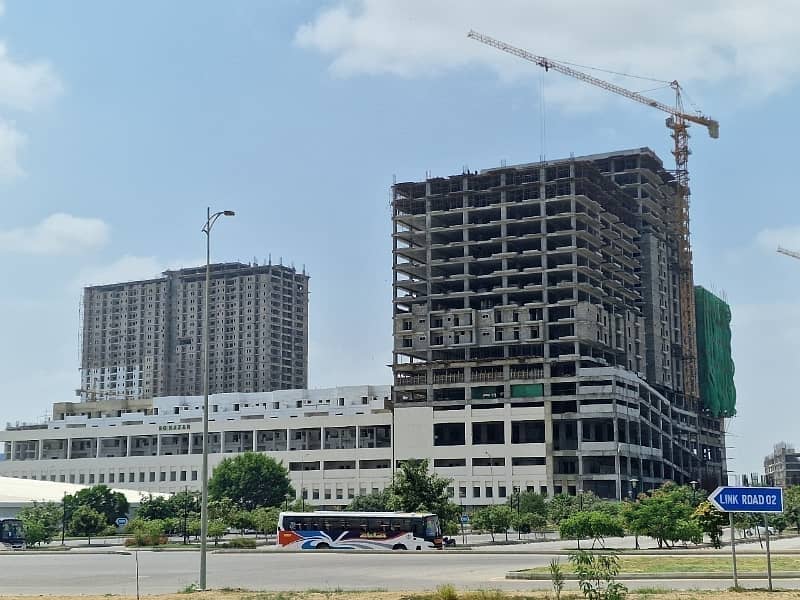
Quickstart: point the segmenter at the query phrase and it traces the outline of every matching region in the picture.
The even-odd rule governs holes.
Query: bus
[[[25,549],[26,546],[25,541],[23,525],[22,521],[18,519],[0,519],[0,549],[9,550],[7,549],[18,550]]]
[[[278,521],[277,544],[279,548],[294,549],[400,550],[429,550],[442,548],[442,536],[438,517],[431,513],[373,512],[316,511],[312,512],[281,512]]]

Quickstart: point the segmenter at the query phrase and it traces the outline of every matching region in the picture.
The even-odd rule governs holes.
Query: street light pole
[[[230,210],[220,211],[212,214],[209,207],[207,211],[207,220],[202,230],[207,236],[207,251],[203,332],[204,372],[204,400],[203,423],[202,463],[201,476],[201,543],[199,589],[206,590],[207,558],[208,501],[208,435],[209,413],[209,318],[210,296],[210,247],[211,231],[215,223],[220,216],[234,216],[235,212]]]

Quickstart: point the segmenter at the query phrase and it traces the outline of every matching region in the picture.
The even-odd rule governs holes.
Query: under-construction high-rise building
[[[684,389],[683,364],[705,358],[688,355],[682,347],[676,237],[669,223],[674,204],[675,181],[652,150],[642,149],[513,166],[398,184],[393,187],[394,261],[394,343],[395,409],[433,406],[433,446],[471,445],[492,468],[503,468],[510,481],[518,469],[540,469],[542,490],[550,493],[584,491],[620,498],[670,479],[712,488],[725,479],[724,416]]]
[[[88,399],[145,399],[161,396],[187,396],[203,394],[203,329],[206,267],[165,271],[160,278],[84,288],[82,309],[81,395]],[[308,276],[288,266],[236,263],[211,264],[209,323],[209,393],[238,392],[256,392],[307,387],[308,373]]]

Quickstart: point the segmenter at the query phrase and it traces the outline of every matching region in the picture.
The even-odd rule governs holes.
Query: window
[[[512,421],[512,444],[531,443],[545,443],[545,430],[544,421],[534,420],[526,420],[524,421]]]
[[[498,486],[498,497],[503,498],[507,497],[507,491],[506,486]]]
[[[191,479],[192,481],[196,481],[198,478],[198,472],[194,470],[192,470],[191,473]]]
[[[481,490],[480,486],[473,486],[473,490],[472,494],[474,498],[480,498],[481,496]]]
[[[490,422],[473,422],[472,427],[472,441],[473,445],[484,444],[504,444],[504,423],[501,421],[492,421]]]
[[[434,446],[452,446],[465,445],[465,424],[463,423],[435,423],[433,429],[433,442]]]
[[[460,486],[459,489],[459,498],[466,498],[467,494],[467,488],[464,486]]]
[[[488,498],[492,498],[493,496],[493,487],[491,486],[486,486],[485,489],[485,497]]]
[[[466,458],[453,458],[451,459],[434,459],[434,467],[440,468],[459,467],[466,467]]]

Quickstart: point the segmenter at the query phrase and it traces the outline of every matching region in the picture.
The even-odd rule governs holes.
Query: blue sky
[[[82,285],[155,275],[166,267],[200,264],[204,251],[201,227],[206,206],[235,209],[238,215],[215,229],[216,260],[283,260],[311,271],[310,384],[316,386],[390,382],[391,300],[390,186],[393,178],[407,180],[519,162],[643,146],[653,147],[670,165],[669,139],[660,113],[570,81],[466,39],[466,31],[475,28],[541,54],[578,63],[683,82],[695,103],[721,122],[721,139],[712,141],[699,128],[692,139],[693,239],[697,282],[725,293],[733,308],[739,415],[731,424],[733,470],[759,471],[762,457],[781,439],[800,445],[795,373],[800,371],[800,262],[775,254],[777,243],[800,249],[800,223],[795,186],[800,67],[800,7],[791,1],[710,0],[699,7],[677,0],[671,14],[686,14],[680,21],[632,0],[588,1],[358,0],[316,3],[291,0],[221,2],[79,2],[5,0],[0,18],[0,309],[0,421],[33,420],[55,401],[69,400],[79,382],[79,299]],[[657,84],[615,77],[616,82],[641,91]],[[669,102],[664,90],[651,93]]]

